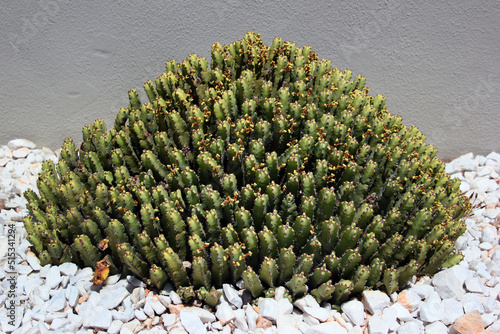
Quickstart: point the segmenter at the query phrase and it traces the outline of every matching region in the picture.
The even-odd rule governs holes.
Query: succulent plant
[[[131,274],[158,288],[171,280],[185,302],[195,297],[213,305],[219,297],[221,284],[242,281],[254,297],[272,294],[275,287],[285,285],[291,298],[298,298],[309,292],[319,301],[338,303],[365,289],[382,289],[390,293],[402,288],[414,274],[434,274],[438,269],[459,263],[463,255],[454,251],[454,242],[466,229],[461,219],[471,210],[468,199],[460,195],[458,179],[450,180],[436,154],[436,150],[414,126],[407,128],[398,116],[388,113],[383,95],[369,96],[364,77],[334,68],[329,60],[319,58],[309,45],[302,48],[277,38],[267,47],[258,34],[249,31],[244,38],[229,45],[213,44],[210,68],[206,59],[190,54],[184,62],[168,61],[165,73],[144,85],[149,102],[143,104],[135,88],[129,91],[130,105],[118,112],[113,128],[108,130],[101,119],[83,128],[83,142],[78,150],[71,138],[65,139],[58,164],[46,160],[38,180],[38,193],[29,190],[25,193],[30,213],[24,220],[29,239],[42,264],[72,261],[82,266]],[[100,283],[104,277],[96,277],[94,281]]]

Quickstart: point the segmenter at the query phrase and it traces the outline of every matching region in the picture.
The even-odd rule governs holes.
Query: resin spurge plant
[[[450,180],[436,154],[436,149],[425,143],[425,136],[414,127],[406,128],[399,117],[387,112],[384,96],[369,96],[364,77],[333,68],[329,60],[321,59],[307,46],[300,48],[277,37],[270,47],[265,45],[259,35],[249,31],[243,39],[228,45],[213,44],[210,68],[206,59],[191,55],[181,63],[167,62],[165,72],[153,82],[147,81],[144,86],[149,102],[142,104],[136,90],[129,91],[130,105],[119,111],[113,128],[108,131],[102,119],[84,128],[81,148],[77,150],[72,139],[65,140],[58,164],[46,160],[38,181],[39,195],[32,191],[25,192],[30,214],[23,220],[33,249],[44,264],[72,261],[83,267],[108,261],[111,271],[129,273],[161,289],[169,279],[185,301],[196,298],[214,305],[221,294],[216,290],[224,283],[235,283],[241,280],[254,297],[273,294],[273,288],[285,285],[291,298],[298,298],[309,292],[319,301],[338,303],[365,289],[382,289],[391,293],[403,287],[414,274],[434,274],[439,268],[457,264],[463,256],[454,251],[454,242],[466,229],[461,219],[469,212],[468,199],[459,195],[459,180]]]

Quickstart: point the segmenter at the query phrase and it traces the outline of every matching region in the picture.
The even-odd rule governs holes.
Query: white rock
[[[144,282],[143,282],[137,278],[131,275],[127,275],[126,280],[135,287],[144,287]]]
[[[244,306],[246,317],[247,323],[250,330],[255,330],[256,328],[256,322],[259,315],[250,305],[246,305]]]
[[[309,334],[334,334],[332,333],[339,334],[347,334],[347,330],[337,323],[335,322],[328,322],[324,323],[312,326],[304,333]]]
[[[188,333],[193,334],[200,334],[207,333],[206,327],[205,327],[200,319],[195,313],[188,311],[181,310],[179,314],[180,319],[182,324]]]
[[[343,303],[341,306],[341,310],[346,314],[350,321],[355,325],[363,326],[365,323],[366,314],[364,311],[364,307],[362,302],[355,300],[351,300],[351,301]]]
[[[133,320],[123,324],[121,330],[120,329],[120,334],[124,334],[127,330],[131,333],[135,333],[136,329],[137,328],[141,325],[140,321],[137,319],[133,319]],[[128,333],[127,331],[126,333]]]
[[[437,321],[437,322],[432,323],[425,326],[425,333],[428,334],[448,334],[448,328],[441,322]]]
[[[164,313],[166,311],[166,307],[160,302],[157,295],[153,295],[151,294],[147,296],[149,297],[147,298],[146,299],[146,304],[149,304],[156,314],[160,315]],[[150,295],[152,296],[149,298]]]
[[[496,208],[494,209],[485,209],[483,213],[483,217],[484,216],[491,219],[496,219],[500,214],[500,208]]]
[[[106,286],[101,289],[100,294],[101,298],[100,299],[99,304],[109,310],[115,308],[122,303],[122,302],[129,294],[128,290],[122,286],[118,287],[110,286]]]
[[[462,299],[460,301],[466,314],[476,310],[480,312],[480,313],[484,313],[484,307],[482,303],[482,300],[484,297],[478,294],[474,293],[466,293]]]
[[[277,327],[277,330],[274,332],[277,334],[302,334],[302,333],[299,329],[288,324],[284,324],[282,325]]]
[[[404,306],[398,303],[395,303],[388,308],[395,309],[397,313],[397,318],[402,321],[408,322],[413,320],[413,316],[410,313]]]
[[[150,318],[152,318],[156,315],[155,314],[154,310],[149,303],[145,303],[144,307],[143,305],[143,310],[146,315]]]
[[[249,331],[248,325],[246,321],[245,309],[237,309],[235,310],[234,311],[235,317],[234,322],[234,326],[235,324],[236,328],[246,333]]]
[[[14,150],[19,148],[24,147],[31,149],[35,149],[36,148],[36,144],[26,139],[15,139],[8,142],[7,145],[11,150]]]
[[[465,291],[463,288],[463,283],[467,277],[457,277],[452,271],[448,270],[444,270],[436,273],[432,280],[432,285],[433,283],[435,289],[443,299],[446,298],[454,298],[459,300],[465,295]]]
[[[50,325],[50,329],[55,331],[63,329],[65,327],[71,323],[71,322],[69,319],[65,318],[57,318],[52,321]]]
[[[99,305],[92,309],[90,313],[90,318],[88,319],[88,323],[90,327],[93,327],[99,329],[105,330],[109,328],[113,319],[112,318],[112,314],[109,310],[104,307]]]
[[[25,147],[21,147],[21,148],[14,150],[13,150],[12,154],[14,158],[19,159],[25,158],[30,153],[30,149]]]
[[[58,290],[52,297],[48,303],[47,312],[56,312],[61,310],[65,308],[67,304],[64,290]]]
[[[114,310],[112,310],[112,316],[114,320],[119,320],[124,323],[126,323],[133,319],[135,315],[134,312],[135,311],[131,308],[132,309],[127,309],[122,311]]]
[[[110,334],[117,334],[119,333],[121,328],[123,324],[123,322],[119,320],[113,320],[111,324],[107,330],[107,333]]]
[[[500,164],[500,154],[495,152],[492,152],[486,156],[486,159],[494,160],[497,164]]]
[[[500,301],[498,301],[494,298],[496,297],[488,296],[490,297],[486,297],[482,298],[482,304],[486,313],[495,312],[496,308],[500,310]]]
[[[243,304],[242,298],[241,297],[238,292],[232,285],[228,284],[223,284],[223,292],[225,297],[229,303],[237,308],[241,308]]]
[[[230,305],[226,302],[223,302],[217,306],[217,310],[215,315],[220,322],[224,325],[228,323],[235,318],[235,315]]]
[[[320,307],[319,303],[318,303],[312,295],[306,295],[306,296],[297,300],[293,303],[294,306],[298,308],[302,311],[304,312],[304,307],[306,307],[306,306],[315,308],[316,307]]]
[[[61,277],[59,268],[56,266],[51,266],[47,273],[46,282],[46,283],[50,288],[55,289],[60,283],[62,279]]]
[[[71,307],[75,307],[77,303],[79,296],[79,292],[77,287],[72,285],[67,288],[65,293],[68,303]]]
[[[320,307],[315,308],[309,307],[305,307],[305,313],[306,313],[313,317],[317,319],[321,322],[325,322],[327,319],[331,317],[331,310]]]
[[[411,288],[410,290],[418,294],[420,298],[424,300],[428,298],[433,291],[434,293],[434,289],[431,285],[427,284],[417,284],[412,287]]]
[[[490,225],[488,225],[484,227],[484,228],[481,235],[481,241],[486,242],[490,242],[490,243],[494,242],[497,237],[497,229],[494,227]]]
[[[41,269],[40,261],[39,259],[33,252],[29,251],[28,251],[26,255],[26,260],[33,270],[38,271]]]
[[[397,331],[398,334],[420,334],[420,328],[419,324],[415,321],[411,321],[413,322],[408,322],[400,326]]]
[[[390,302],[390,298],[386,293],[379,291],[374,291],[366,290],[362,293],[363,299],[362,297],[362,302],[365,307],[365,309],[369,311],[372,315],[378,315],[384,308],[388,306]]]
[[[466,279],[465,282],[465,286],[468,292],[469,291],[470,292],[483,293],[485,288],[480,278],[476,276],[476,277]]]
[[[174,291],[170,291],[169,296],[173,304],[177,305],[178,304],[182,304],[182,301],[178,294]]]
[[[473,171],[477,170],[477,163],[472,159],[473,155],[474,154],[471,153],[464,155],[454,160],[455,164],[454,165],[456,169],[460,170]]]
[[[394,331],[400,326],[397,320],[397,310],[389,307],[390,308],[385,308],[382,312],[380,319],[388,326],[389,330]]]
[[[443,319],[443,312],[440,304],[435,303],[423,302],[420,306],[420,319],[426,322],[432,322],[439,321]]]
[[[279,315],[290,314],[293,312],[293,306],[291,302],[286,298],[283,298],[278,300],[278,313]]]
[[[134,312],[135,318],[140,321],[144,321],[148,318],[146,314],[143,309],[136,309]]]
[[[117,275],[112,275],[108,276],[104,283],[106,286],[113,285],[119,282],[121,277],[121,274],[115,274]]]
[[[481,193],[492,192],[494,192],[498,187],[498,185],[495,180],[490,179],[487,177],[482,177],[474,179],[470,183],[471,189],[476,190]]]
[[[379,316],[375,315],[368,320],[368,326],[370,334],[387,334],[389,330],[389,327]]]
[[[448,326],[454,323],[455,320],[464,315],[464,313],[463,308],[461,303],[455,299],[451,298],[443,299],[443,300],[441,304],[443,312],[443,317],[442,322],[446,325]]]
[[[273,322],[275,322],[278,315],[278,304],[276,300],[269,298],[260,298],[258,302],[259,311],[259,315]]]

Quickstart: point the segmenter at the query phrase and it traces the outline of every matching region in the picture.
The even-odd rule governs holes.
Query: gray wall
[[[145,81],[155,78],[164,71],[164,63],[171,58],[181,62],[191,52],[209,58],[212,42],[229,43],[241,38],[249,29],[261,33],[265,43],[270,44],[276,35],[301,47],[308,43],[323,58],[331,59],[334,66],[364,75],[372,94],[383,94],[387,97],[389,111],[402,116],[406,125],[415,124],[438,149],[440,158],[447,159],[469,152],[484,154],[500,149],[500,1],[369,1],[359,2],[232,0],[220,1],[130,1],[85,1],[51,0],[27,1],[3,0],[0,13],[0,116],[0,146],[14,138],[28,138],[39,145],[57,149],[68,135],[81,142],[81,127],[101,117],[111,126],[118,108],[128,105],[127,90],[134,87],[141,88]]]

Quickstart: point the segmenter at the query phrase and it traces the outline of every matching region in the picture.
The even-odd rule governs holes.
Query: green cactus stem
[[[413,275],[431,274],[461,261],[462,255],[453,249],[454,242],[465,230],[463,219],[470,211],[470,200],[460,195],[458,179],[451,180],[436,157],[437,149],[425,143],[425,136],[415,127],[405,127],[400,117],[390,114],[383,95],[371,96],[364,77],[332,67],[331,61],[319,58],[310,46],[300,47],[278,38],[268,47],[259,35],[249,31],[242,39],[228,45],[213,44],[210,61],[191,54],[183,62],[169,61],[163,74],[143,85],[149,102],[142,101],[136,89],[129,90],[129,105],[119,110],[112,128],[108,130],[102,119],[82,128],[83,140],[80,148],[69,138],[64,141],[59,162],[45,161],[37,183],[39,192],[25,191],[29,213],[23,220],[29,239],[42,264],[70,262],[95,268],[106,256],[113,271],[131,274],[160,289],[170,280],[185,302],[197,299],[216,306],[222,284],[242,282],[254,297],[273,294],[276,287],[283,286],[292,300],[310,293],[319,301],[338,304],[366,289],[380,289],[391,293],[403,288]]]

